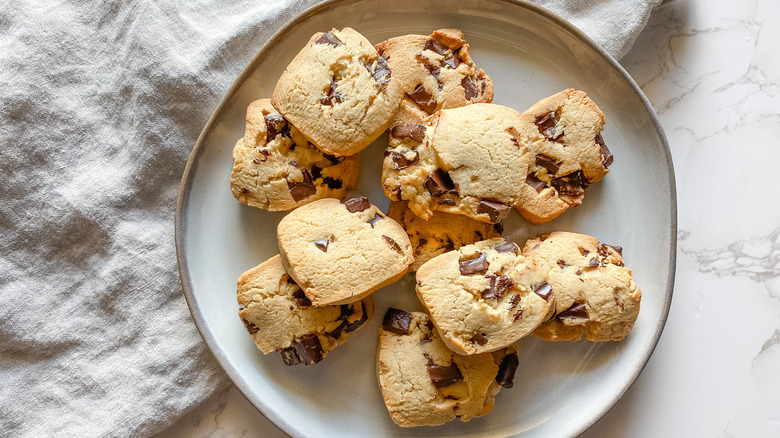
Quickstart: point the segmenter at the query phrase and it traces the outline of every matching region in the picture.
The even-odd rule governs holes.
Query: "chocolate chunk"
[[[377,84],[381,92],[387,88],[387,84],[391,79],[391,71],[388,66],[386,58],[382,57],[379,57],[376,62],[374,69],[371,73]]]
[[[288,163],[291,167],[299,168],[299,165],[297,161],[293,160]]]
[[[552,297],[552,291],[551,287],[547,282],[543,282],[538,286],[534,289],[534,293],[545,299],[548,303]]]
[[[408,124],[406,125],[398,125],[392,127],[390,133],[391,137],[396,138],[410,138],[416,142],[421,143],[425,137],[426,129],[424,125],[416,124]]]
[[[319,338],[313,334],[305,335],[299,340],[294,343],[295,351],[301,359],[304,364],[315,364],[323,359],[323,350]]]
[[[513,310],[519,303],[521,298],[520,298],[519,294],[513,294],[509,301],[510,306],[510,310]]]
[[[321,36],[320,38],[315,41],[315,44],[326,44],[335,47],[344,44],[330,31]]]
[[[505,241],[493,247],[497,252],[502,253],[506,253],[511,252],[519,255],[519,247],[513,242],[509,241]]]
[[[471,79],[467,76],[461,80],[461,85],[464,89],[465,95],[466,100],[471,100],[478,96],[479,94],[474,85]]]
[[[491,223],[496,223],[504,219],[509,214],[510,206],[505,204],[493,201],[485,200],[481,200],[477,208],[477,214],[487,214]]]
[[[399,335],[409,335],[409,328],[411,320],[411,314],[402,310],[390,307],[386,312],[383,318],[382,327],[383,330],[395,333]]]
[[[557,111],[551,111],[547,113],[536,117],[535,122],[540,133],[546,137],[546,138],[554,141],[559,139],[560,137],[556,137],[556,128],[559,117]]]
[[[295,347],[289,347],[279,350],[279,352],[285,365],[289,366],[298,365],[302,363],[300,356],[296,353]]]
[[[242,319],[244,325],[246,329],[249,333],[250,335],[256,333],[259,329],[254,323],[250,322],[245,319]]]
[[[393,162],[397,167],[398,170],[404,169],[419,162],[419,153],[416,151],[411,151],[414,158],[410,160],[406,158],[406,155],[395,151],[392,151],[390,155]]]
[[[350,213],[360,212],[370,208],[371,205],[367,198],[362,196],[352,198],[343,202],[345,206]]]
[[[459,58],[459,51],[454,51],[451,56],[445,58],[443,61],[444,64],[453,69],[457,68],[457,67],[461,62]]]
[[[419,53],[415,56],[417,61],[422,64],[437,81],[437,83],[439,90],[443,89],[443,83],[439,80],[440,71],[440,67],[437,66],[431,63],[429,58],[426,57]]]
[[[335,80],[331,82],[327,95],[320,100],[320,104],[327,106],[333,106],[333,102],[340,103],[342,102],[342,98],[339,92],[336,90],[337,86],[337,82]]]
[[[535,164],[544,168],[551,174],[553,175],[559,170],[559,165],[554,158],[547,156],[543,154],[536,154]]]
[[[342,331],[347,327],[348,323],[348,318],[353,314],[353,309],[351,305],[346,304],[342,304],[340,307],[340,315],[336,320],[341,322],[333,331],[327,333],[327,335],[334,339],[338,339],[341,335]]]
[[[523,309],[521,308],[515,311],[513,315],[513,321],[516,321],[522,318],[523,313]]]
[[[402,249],[395,240],[388,236],[384,235],[382,236],[389,246],[395,251],[402,255],[403,255],[403,251]]]
[[[313,183],[310,173],[305,169],[301,169],[303,180],[299,182],[295,182],[287,181],[289,191],[296,202],[303,200],[316,193],[316,189]]]
[[[514,285],[514,283],[508,276],[504,275],[497,276],[492,274],[484,276],[490,280],[490,288],[482,292],[482,298],[487,299],[498,299],[503,296],[507,289],[508,289]]]
[[[496,376],[496,382],[501,386],[508,389],[513,387],[513,380],[517,369],[519,365],[519,359],[517,353],[512,353],[503,358]]]
[[[424,47],[424,50],[430,50],[440,55],[445,55],[449,48],[444,45],[440,42],[435,39],[429,38]]]
[[[606,248],[607,247],[611,248],[620,255],[622,256],[623,247],[617,246],[602,243],[602,244],[599,245],[599,253],[602,257],[606,257],[610,254]]]
[[[453,206],[457,205],[456,201],[452,199],[448,198],[444,198],[439,201],[439,203],[442,205],[446,205]]]
[[[588,262],[588,267],[592,268],[594,267],[598,267],[599,265],[600,264],[598,259],[594,257],[595,258],[590,259],[589,264]]]
[[[500,235],[502,235],[504,231],[504,227],[503,222],[499,222],[495,224],[493,224],[493,227],[494,231]]]
[[[605,168],[607,168],[613,163],[614,159],[612,154],[604,142],[603,138],[600,133],[595,136],[595,141],[600,147],[600,153],[602,156],[602,162]]]
[[[284,278],[285,278],[286,283],[297,286],[297,284],[289,275],[285,274]]]
[[[273,140],[278,134],[283,132],[288,126],[286,121],[281,115],[271,114],[264,116],[265,121],[267,130],[266,141],[269,142]]]
[[[557,262],[558,266],[562,269],[566,268],[568,265],[564,260],[560,260],[560,258]]]
[[[473,275],[475,274],[482,275],[486,273],[489,266],[489,262],[487,261],[484,253],[477,253],[477,255],[471,256],[473,258],[463,259],[459,260],[459,267],[461,275]]]
[[[438,388],[446,387],[458,382],[463,381],[462,375],[456,363],[453,361],[450,365],[444,366],[431,363],[427,365],[428,372],[433,384]]]
[[[324,177],[323,180],[323,184],[327,185],[331,190],[341,189],[343,185],[343,181],[342,180],[329,177]]]
[[[369,223],[373,229],[375,227],[375,223],[383,219],[383,216],[379,215],[380,214],[375,214],[375,215],[369,222]]]
[[[361,301],[361,305],[362,313],[361,317],[357,320],[353,322],[348,324],[344,329],[348,332],[353,332],[368,320],[368,315],[366,307],[365,302]]]
[[[298,289],[294,292],[293,292],[292,296],[297,302],[299,306],[304,307],[308,307],[312,305],[311,301],[310,300],[301,289]]]
[[[589,253],[589,251],[581,247],[578,248],[582,256],[587,256]]]
[[[581,170],[580,170],[553,180],[551,182],[552,187],[560,194],[576,196],[581,194],[589,185]]]
[[[322,168],[316,165],[312,165],[311,174],[314,181],[318,180],[318,179],[322,178]]]
[[[322,239],[324,240],[319,240],[314,242],[315,246],[319,249],[324,252],[327,252],[329,241],[328,239]]]
[[[431,94],[426,91],[422,84],[418,84],[412,92],[407,94],[408,97],[418,105],[421,109],[425,111],[429,114],[433,114],[436,110],[436,102]]]
[[[488,341],[484,334],[477,333],[470,338],[470,341],[477,344],[481,346],[485,345]]]
[[[324,157],[330,162],[335,165],[340,163],[344,161],[345,157],[331,155],[327,154],[323,154]]]
[[[589,318],[586,306],[584,302],[578,302],[580,303],[575,303],[570,307],[562,312],[558,313],[557,318],[561,319],[574,318],[582,318],[587,319]]]
[[[454,184],[448,173],[440,169],[438,169],[430,174],[426,182],[426,187],[432,196],[436,197],[444,194],[455,188]]]
[[[526,179],[526,183],[534,188],[537,192],[541,192],[546,186],[546,184],[542,181],[536,178],[533,174],[529,174]]]

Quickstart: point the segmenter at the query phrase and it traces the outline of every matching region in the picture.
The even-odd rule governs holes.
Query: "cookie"
[[[278,225],[277,234],[282,260],[288,272],[315,306],[356,302],[374,291],[399,279],[413,261],[413,252],[408,236],[400,224],[384,215],[363,196],[341,202],[335,199],[322,199],[298,208],[283,218]]]
[[[478,242],[435,257],[421,266],[416,275],[416,292],[447,347],[459,354],[470,355],[494,351],[512,344],[533,331],[551,316],[555,305],[554,295],[542,272],[528,259],[520,255],[520,249],[515,243],[499,238]]]
[[[347,189],[356,186],[359,168],[358,156],[341,157],[325,154],[315,147],[294,127],[289,124],[271,105],[267,98],[252,102],[247,108],[245,135],[236,144],[233,151],[233,167],[231,175],[231,190],[235,198],[242,203],[272,211],[288,210],[324,197],[342,198]]]
[[[294,126],[315,145],[326,153],[339,156],[348,156],[359,152],[385,131],[398,112],[402,96],[400,83],[394,76],[385,58],[381,57],[367,39],[350,27],[314,35],[283,72],[274,90],[271,101],[274,107]]]
[[[510,388],[519,360],[514,346],[492,353],[464,356],[453,353],[442,342],[425,313],[419,312],[410,313],[390,307],[385,315],[380,332],[377,362],[378,381],[385,404],[394,422],[401,427],[428,426],[440,425],[457,418],[465,422],[488,413],[493,409],[495,396],[502,387]]]
[[[465,107],[441,110],[424,125],[405,126],[403,132],[395,132],[397,127],[392,128],[391,135],[421,141],[417,144],[404,142],[387,153],[390,158],[383,163],[383,191],[392,200],[407,200],[410,210],[424,219],[430,218],[435,210],[464,215],[483,222],[496,223],[507,217],[512,206],[519,202],[520,188],[525,182],[528,163],[528,148],[519,140],[516,128],[522,121],[519,113],[507,107],[485,103],[476,103]]]
[[[407,202],[391,202],[388,216],[394,219],[404,227],[410,239],[414,252],[415,259],[408,271],[415,271],[425,262],[445,252],[457,249],[464,245],[491,238],[500,237],[503,230],[503,223],[491,224],[477,221],[465,216],[440,212],[436,212],[426,221],[413,213],[408,207]]]
[[[637,318],[640,306],[641,292],[632,279],[632,271],[623,264],[622,248],[601,243],[591,236],[566,232],[554,232],[536,239],[528,240],[523,250],[524,255],[535,259],[545,270],[556,299],[556,315],[537,329],[533,334],[545,340],[562,341],[577,341],[584,335],[589,341],[604,341],[621,340],[630,332]]]
[[[266,354],[278,351],[286,365],[315,364],[324,358],[329,351],[346,341],[350,334],[371,318],[373,311],[373,303],[370,297],[356,303],[337,306],[314,307],[299,287],[286,272],[278,254],[257,266],[243,273],[238,280],[237,293],[239,308],[239,316],[259,349]]]
[[[603,114],[592,100],[581,90],[568,89],[540,101],[523,113],[523,122],[520,131],[529,148],[530,157],[527,177],[522,189],[520,200],[516,207],[522,217],[533,223],[542,223],[550,221],[571,207],[579,205],[583,200],[585,188],[601,179],[609,172],[608,167],[613,163],[613,156],[604,142],[601,134],[605,121]]]

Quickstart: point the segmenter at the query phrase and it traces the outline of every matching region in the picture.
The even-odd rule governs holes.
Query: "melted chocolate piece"
[[[311,175],[306,169],[301,169],[303,180],[299,182],[290,182],[288,179],[288,188],[293,198],[297,202],[303,200],[316,193],[316,189],[313,183]]]
[[[380,215],[378,214],[374,214],[376,215],[369,221],[369,223],[373,229],[375,227],[375,223],[384,218]]]
[[[515,284],[508,276],[504,275],[497,276],[492,274],[484,276],[490,280],[490,288],[482,292],[481,296],[485,299],[498,299],[503,296],[507,289],[511,288]]]
[[[501,386],[508,389],[513,387],[513,380],[517,369],[519,365],[519,359],[517,353],[512,353],[503,358],[496,376],[496,382]]]
[[[478,96],[479,94],[472,80],[467,76],[461,80],[461,85],[464,89],[465,96],[466,100],[471,100]]]
[[[327,106],[333,106],[333,102],[340,103],[342,102],[342,98],[339,92],[336,90],[337,86],[337,82],[335,80],[331,82],[327,95],[320,100],[320,104]]]
[[[440,68],[432,64],[428,58],[424,56],[420,52],[416,56],[417,61],[422,64],[437,81],[437,84],[440,91],[443,87],[443,83],[439,79],[440,72]]]
[[[551,287],[547,282],[543,282],[538,286],[534,289],[534,293],[545,299],[548,303],[552,297],[552,291]]]
[[[295,351],[301,359],[304,364],[316,364],[324,358],[321,344],[318,337],[312,333],[305,335],[299,340],[294,343]]]
[[[607,168],[613,163],[614,159],[612,154],[604,142],[603,138],[600,133],[595,136],[595,141],[600,147],[600,153],[602,156],[602,162],[605,168]]]
[[[361,301],[361,305],[362,313],[361,318],[353,322],[348,324],[344,329],[348,332],[353,332],[368,320],[368,315],[366,307],[365,302]],[[352,311],[352,309],[349,310]]]
[[[561,136],[556,137],[556,128],[559,117],[556,111],[551,111],[547,113],[536,117],[535,122],[540,133],[550,140],[557,141]]]
[[[285,365],[289,366],[298,365],[302,363],[302,361],[300,357],[297,353],[294,346],[278,350],[280,354]]]
[[[376,61],[376,65],[373,72],[371,73],[381,91],[385,90],[388,82],[391,80],[391,71],[388,66],[386,58],[380,56]]]
[[[580,170],[567,175],[553,179],[551,183],[552,187],[560,194],[576,196],[582,194],[583,192],[589,185],[581,170]]]
[[[371,205],[367,198],[362,196],[352,198],[343,202],[345,206],[350,213],[360,212],[370,208]]]
[[[421,109],[425,111],[429,114],[433,114],[436,109],[436,103],[432,95],[428,93],[425,89],[422,84],[418,84],[416,88],[410,93],[407,93],[407,96],[418,105]]]
[[[497,252],[502,253],[506,253],[511,252],[519,255],[519,247],[513,242],[509,241],[505,241],[493,247]]]
[[[604,247],[608,247],[611,248],[620,255],[622,256],[623,247],[617,246],[602,243],[602,244],[599,245],[599,254],[603,257],[607,257],[609,254],[608,250]]]
[[[343,181],[341,180],[329,177],[324,177],[323,179],[323,183],[328,186],[331,190],[341,189],[343,185]]]
[[[496,223],[500,221],[506,217],[509,213],[510,208],[508,205],[493,201],[481,200],[477,208],[477,214],[487,214],[491,223]]]
[[[459,50],[457,50],[453,52],[451,56],[447,57],[443,60],[444,65],[446,65],[450,68],[455,69],[461,62],[459,58]]]
[[[395,151],[393,151],[390,155],[393,162],[397,167],[398,170],[404,169],[419,162],[419,153],[416,151],[410,151],[414,154],[414,158],[411,160],[407,159],[405,155]]]
[[[273,140],[278,134],[284,132],[286,127],[288,131],[289,129],[288,125],[286,121],[281,115],[272,114],[270,115],[265,115],[264,118],[266,125],[267,130],[266,141],[269,142]]]
[[[446,366],[438,365],[430,362],[427,366],[428,372],[432,382],[437,388],[447,387],[457,382],[463,381],[462,375],[456,363],[453,361],[450,365]]]
[[[510,299],[509,301],[510,305],[510,311],[514,309],[519,303],[521,298],[520,298],[519,294],[514,294]]]
[[[456,188],[450,177],[449,174],[441,169],[438,169],[430,174],[426,182],[426,187],[433,197],[442,195]]]
[[[390,307],[386,312],[383,318],[382,327],[383,330],[395,333],[399,335],[409,335],[409,328],[411,320],[411,314],[402,310]]]
[[[470,338],[470,341],[477,344],[481,346],[485,345],[488,341],[484,334],[479,333],[474,335]]]
[[[459,262],[459,268],[461,275],[473,275],[475,274],[482,275],[486,273],[489,266],[489,262],[487,261],[484,253],[478,253],[478,255],[474,257],[467,259],[461,259]]]
[[[312,179],[315,181],[321,178],[322,176],[322,168],[316,165],[312,165],[311,176],[312,174]]]
[[[392,127],[390,133],[391,137],[396,138],[410,138],[416,142],[421,143],[425,136],[426,129],[424,125],[416,124],[408,124],[406,125],[398,125]]]
[[[504,231],[504,226],[502,222],[497,222],[499,223],[493,224],[493,227],[494,231],[500,235],[502,235]]]
[[[310,300],[301,289],[298,289],[294,292],[293,292],[292,296],[297,302],[299,306],[304,307],[308,307],[312,305],[311,301]]]
[[[335,47],[344,44],[330,31],[321,36],[320,38],[315,41],[315,44],[326,44]]]
[[[329,241],[328,239],[322,239],[324,240],[319,240],[314,242],[315,246],[319,249],[324,252],[327,252]]]
[[[562,312],[558,313],[557,318],[561,319],[574,318],[582,318],[587,319],[589,318],[586,306],[584,302],[578,302],[580,303],[575,303],[570,307]]]
[[[395,251],[402,255],[403,255],[403,251],[396,241],[390,237],[386,235],[382,236],[389,246]]]
[[[599,265],[600,264],[598,259],[594,257],[595,258],[590,259],[589,264],[588,262],[588,267],[592,268],[594,267],[598,267]]]
[[[245,319],[242,319],[244,325],[250,335],[256,333],[259,329],[254,323],[250,322]]]
[[[526,179],[526,183],[534,188],[537,192],[541,192],[546,186],[545,182],[542,181],[536,178],[533,174],[529,174]]]
[[[519,309],[517,309],[513,315],[513,321],[516,321],[522,318],[523,313],[523,309],[521,308]]]
[[[335,165],[340,163],[344,161],[345,157],[331,155],[327,154],[323,154],[324,157],[330,162]]]
[[[430,50],[440,55],[445,55],[449,48],[440,42],[433,38],[429,38],[424,47],[424,50]]]
[[[559,165],[554,158],[547,156],[543,154],[536,154],[535,164],[544,168],[551,174],[553,175],[559,170]]]

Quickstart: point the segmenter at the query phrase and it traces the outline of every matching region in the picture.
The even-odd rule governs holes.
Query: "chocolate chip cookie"
[[[350,334],[371,318],[373,311],[373,303],[370,297],[356,303],[337,306],[314,307],[298,285],[286,273],[279,254],[242,274],[238,280],[237,293],[239,308],[239,316],[259,349],[266,354],[277,350],[286,365],[315,364],[322,360],[329,351],[346,341]]]
[[[523,122],[519,127],[524,141],[528,144],[530,155],[528,172],[519,201],[516,206],[521,215],[531,223],[543,223],[552,220],[570,207],[577,206],[582,202],[586,188],[606,175],[614,159],[601,135],[605,120],[603,114],[592,100],[581,90],[568,89],[540,101],[523,113]]]
[[[231,175],[231,190],[235,198],[245,204],[273,211],[288,210],[324,197],[342,198],[347,189],[356,186],[360,161],[357,156],[341,157],[325,154],[315,147],[294,127],[289,124],[271,105],[267,98],[252,102],[247,108],[245,136],[236,143],[233,152],[233,167]]]
[[[322,199],[298,208],[283,218],[278,225],[277,234],[282,260],[288,272],[315,306],[356,302],[374,291],[399,279],[413,261],[413,250],[408,237],[401,225],[381,212],[364,197],[358,197],[341,202],[335,199]]]
[[[455,354],[446,347],[437,334],[425,313],[419,312],[410,313],[390,307],[385,315],[380,332],[377,362],[378,380],[385,404],[394,422],[403,427],[440,425],[457,418],[465,422],[488,413],[493,409],[495,396],[502,387],[511,388],[519,360],[514,346],[490,353],[467,356]]]
[[[533,331],[551,316],[555,305],[554,290],[534,262],[522,256],[516,243],[499,238],[475,243],[433,258],[420,267],[416,275],[416,292],[421,302],[425,307],[444,342],[452,351],[467,355],[489,352],[512,344]]]
[[[584,335],[590,341],[602,341],[621,340],[630,332],[637,318],[640,306],[641,292],[632,279],[632,271],[623,264],[622,248],[601,243],[591,236],[566,232],[554,232],[536,239],[529,239],[523,249],[524,256],[535,259],[546,271],[548,282],[554,291],[556,300],[555,316],[535,330],[534,335],[546,340],[561,341],[577,341]]]
[[[271,101],[274,107],[294,126],[315,145],[326,153],[338,156],[353,155],[365,147],[385,131],[398,112],[402,96],[401,84],[395,77],[385,58],[380,56],[368,40],[350,27],[314,35],[288,66],[277,83]]]

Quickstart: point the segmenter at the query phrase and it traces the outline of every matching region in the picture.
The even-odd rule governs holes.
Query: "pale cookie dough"
[[[621,340],[630,332],[637,318],[640,306],[641,292],[632,279],[631,269],[625,267],[622,255],[622,248],[601,243],[596,239],[586,235],[564,232],[554,232],[536,239],[528,240],[523,250],[524,256],[533,258],[546,269],[548,281],[555,293],[556,303],[556,313],[554,317],[540,326],[533,334],[545,340],[562,341],[578,341],[584,334],[590,341],[602,341]]]
[[[231,175],[231,190],[235,198],[242,203],[272,211],[288,210],[324,197],[342,198],[348,188],[354,187],[357,182],[359,167],[359,156],[341,157],[325,154],[308,142],[304,136],[287,122],[271,105],[267,98],[252,102],[247,108],[245,136],[236,143],[233,152],[233,167]]]
[[[322,199],[298,208],[283,218],[278,225],[277,234],[280,252],[287,271],[300,286],[315,306],[349,303],[357,301],[378,289],[394,282],[402,276],[413,261],[413,251],[408,236],[400,224],[384,215],[363,196],[341,202],[335,199]]]
[[[237,286],[237,296],[239,307],[239,316],[259,349],[266,354],[277,350],[286,365],[315,364],[324,358],[329,351],[346,341],[350,334],[371,318],[373,311],[373,303],[370,297],[356,303],[337,306],[314,307],[299,287],[286,272],[278,254],[240,275]]]
[[[314,35],[288,66],[277,83],[271,101],[274,107],[320,149],[329,154],[340,156],[348,156],[359,152],[385,131],[398,112],[402,96],[401,84],[394,76],[385,59],[381,57],[367,39],[350,27]]]
[[[454,352],[467,355],[489,352],[511,345],[534,330],[551,316],[554,310],[555,292],[533,261],[521,256],[519,247],[512,242],[499,238],[475,243],[433,258],[420,267],[416,275],[416,290],[418,297],[428,312],[445,344]]]
[[[582,202],[585,188],[601,179],[609,172],[608,167],[613,161],[613,156],[605,144],[601,134],[605,120],[603,114],[592,100],[581,90],[568,89],[540,101],[523,113],[523,124],[519,127],[524,141],[528,144],[530,156],[527,179],[522,186],[521,196],[516,208],[525,219],[533,223],[543,223],[552,220],[570,207],[577,206]]]
[[[440,212],[436,212],[427,220],[420,218],[409,209],[406,202],[394,202],[390,204],[388,216],[399,222],[407,232],[413,247],[415,259],[408,271],[415,271],[425,262],[445,252],[457,249],[464,245],[491,238],[500,237],[503,231],[503,223],[490,224],[474,220],[466,216]]]
[[[510,388],[519,362],[514,346],[491,353],[468,356],[458,355],[449,350],[440,339],[425,313],[419,312],[410,313],[390,307],[385,315],[380,333],[377,362],[378,380],[385,404],[394,422],[401,427],[430,426],[440,425],[457,418],[465,422],[492,411],[495,398],[501,387]]]
[[[528,149],[519,137],[516,128],[522,121],[519,113],[501,105],[478,103],[459,108],[442,110],[429,120],[428,124],[411,127],[409,137],[416,137],[421,140],[415,149],[408,143],[409,151],[387,151],[391,160],[385,160],[383,171],[383,190],[391,200],[408,200],[410,210],[426,220],[437,210],[455,214],[462,214],[484,222],[496,223],[507,217],[512,206],[519,202],[521,186],[525,184],[528,162]],[[402,153],[403,159],[395,159],[394,152]]]

